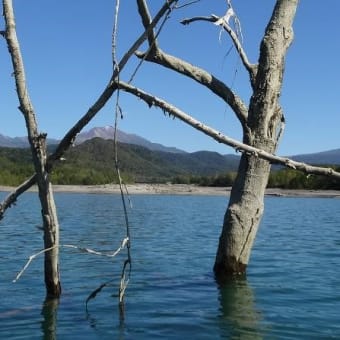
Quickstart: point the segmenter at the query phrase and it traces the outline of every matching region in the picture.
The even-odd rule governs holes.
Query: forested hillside
[[[181,153],[154,151],[138,145],[118,143],[118,152],[119,166],[123,178],[126,183],[162,183],[166,182],[190,184],[209,186],[232,186],[238,164],[239,157],[234,155],[222,155],[214,152],[202,151],[191,153]],[[65,155],[65,159],[57,164],[52,173],[52,180],[54,184],[61,184],[90,185],[112,183],[117,183],[117,177],[114,165],[114,145],[112,140],[106,140],[99,138],[93,138],[73,147]],[[14,148],[0,147],[0,185],[16,186],[33,174],[33,168],[31,161],[30,150],[26,148]],[[295,189],[340,189],[340,183],[322,176],[307,176],[297,171],[274,167],[267,186],[272,187]],[[50,146],[50,153],[54,147]],[[340,170],[338,165],[335,169]]]
[[[171,181],[175,178],[187,178],[193,176],[211,176],[237,170],[238,156],[223,156],[217,153],[204,151],[193,153],[180,153],[153,151],[138,145],[119,143],[118,155],[120,170],[126,182],[164,182]],[[52,172],[52,181],[56,184],[100,184],[116,182],[117,178],[114,166],[114,146],[113,141],[94,138],[76,146],[68,151],[65,155],[65,160],[59,162]],[[0,148],[0,185],[16,185],[32,174],[32,167],[30,163],[30,149]]]
[[[27,178],[32,175],[33,171],[33,165],[31,162],[31,155],[29,149],[18,148],[14,148],[0,147],[0,185],[6,185],[13,186],[17,185]]]

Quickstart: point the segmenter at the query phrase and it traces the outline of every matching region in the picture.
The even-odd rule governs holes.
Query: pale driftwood
[[[286,157],[277,156],[252,146],[245,144],[223,134],[217,130],[212,128],[184,112],[173,105],[162,99],[152,95],[140,89],[122,81],[120,81],[118,85],[120,89],[132,94],[141,99],[148,104],[149,107],[154,106],[159,108],[168,113],[169,115],[177,118],[214,139],[218,142],[229,146],[240,152],[249,154],[268,161],[273,164],[279,164],[289,168],[295,169],[303,172],[307,174],[322,175],[328,176],[336,179],[340,179],[340,173],[330,168],[319,167],[306,164],[302,162],[295,161]]]

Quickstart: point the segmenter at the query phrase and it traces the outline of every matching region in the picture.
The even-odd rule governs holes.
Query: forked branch
[[[209,17],[205,16],[201,16],[190,18],[183,19],[181,22],[183,25],[187,25],[193,22],[200,21],[206,21],[214,23],[219,25],[223,27],[223,28],[229,35],[239,55],[244,66],[248,72],[250,77],[251,84],[254,87],[257,70],[257,65],[250,62],[244,49],[237,35],[228,23],[224,20],[219,20],[222,19],[213,14]]]
[[[248,110],[247,106],[244,103],[232,90],[221,81],[206,71],[181,59],[166,53],[159,48],[156,40],[156,36],[153,31],[149,35],[149,49],[146,53],[138,52],[136,53],[137,57],[160,65],[186,76],[196,81],[209,89],[214,93],[225,101],[233,110],[241,123],[242,127],[246,130],[246,125]],[[151,23],[151,19],[147,5],[144,0],[137,0],[140,17],[146,30]]]

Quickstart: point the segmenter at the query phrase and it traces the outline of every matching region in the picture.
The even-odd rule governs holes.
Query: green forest
[[[238,157],[227,158],[214,152],[200,152],[187,154],[152,151],[141,146],[120,143],[118,149],[119,168],[125,183],[159,183],[192,184],[203,186],[231,186],[236,176]],[[96,138],[73,147],[65,155],[65,160],[58,163],[53,169],[51,175],[52,183],[66,185],[97,185],[111,183],[117,183],[117,177],[114,165],[114,146],[112,141]],[[11,186],[17,186],[33,174],[33,168],[29,149],[0,147],[0,185]],[[340,182],[324,176],[306,175],[295,170],[273,167],[268,184],[270,188],[323,190],[334,189],[340,190]],[[340,167],[336,165],[335,170],[339,171]],[[50,146],[50,153],[55,147]]]

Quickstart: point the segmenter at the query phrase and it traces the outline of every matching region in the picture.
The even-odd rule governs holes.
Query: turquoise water
[[[132,275],[126,294],[124,319],[121,318],[117,304],[117,295],[120,273],[125,256],[124,252],[113,259],[86,254],[67,248],[61,249],[61,274],[63,294],[58,304],[44,306],[43,257],[36,257],[17,283],[12,281],[31,255],[42,248],[42,237],[39,204],[34,193],[26,193],[0,223],[0,339],[159,339],[340,339],[340,199],[270,197],[266,198],[266,209],[249,265],[247,281],[238,281],[219,288],[211,272],[227,198],[204,196],[132,196],[133,208],[130,212],[132,247]],[[58,193],[56,197],[61,227],[61,242],[104,251],[116,250],[125,234],[124,219],[119,195],[64,194]],[[87,314],[84,302],[89,294],[109,279],[114,281],[89,302]]]

